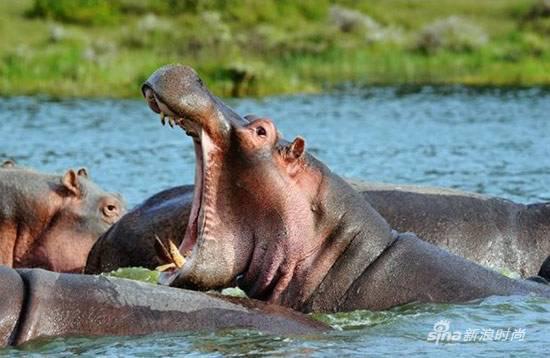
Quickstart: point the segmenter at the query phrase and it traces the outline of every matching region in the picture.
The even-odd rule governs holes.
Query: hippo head
[[[161,274],[161,283],[174,286],[207,289],[226,287],[237,283],[252,297],[275,301],[288,284],[300,262],[309,257],[321,244],[315,240],[324,227],[317,225],[321,197],[318,193],[326,168],[305,154],[305,142],[301,137],[289,142],[284,141],[271,120],[249,116],[242,118],[209,92],[192,68],[179,65],[169,65],[158,70],[143,84],[142,91],[151,109],[160,114],[162,122],[166,120],[181,127],[193,139],[196,158],[196,167],[194,197],[188,225],[179,250],[186,260],[182,267]]]
[[[42,173],[13,164],[0,167],[6,182],[4,193],[4,206],[0,206],[0,218],[4,214],[5,221],[1,233],[5,238],[0,249],[6,245],[11,245],[13,254],[11,261],[14,267],[37,267],[59,272],[81,272],[84,268],[89,251],[97,239],[115,222],[125,213],[125,204],[120,195],[106,192],[89,179],[87,170],[83,168],[76,170],[70,169],[63,175],[52,175]]]
[[[101,235],[109,229],[126,211],[125,203],[120,194],[106,192],[91,180],[85,167],[75,170],[70,169],[61,177],[60,184],[56,190],[60,200],[59,208],[56,214],[56,218],[43,234],[41,239],[36,247],[37,253],[32,259],[43,261],[38,265],[59,272],[82,272],[88,255],[93,245]]]

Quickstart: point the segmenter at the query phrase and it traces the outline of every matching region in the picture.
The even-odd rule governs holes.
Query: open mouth
[[[205,226],[205,193],[206,185],[205,180],[208,169],[208,157],[214,147],[214,143],[202,126],[198,123],[189,118],[183,117],[170,108],[150,87],[144,86],[143,93],[149,106],[154,112],[159,113],[162,125],[168,124],[172,127],[177,126],[183,129],[188,136],[192,137],[194,146],[196,160],[195,173],[195,185],[191,210],[185,235],[176,253],[172,243],[169,247],[160,249],[165,253],[160,255],[167,263],[161,266],[162,273],[160,279],[160,283],[168,285],[177,277],[178,273],[183,272],[191,266],[193,253],[199,237],[201,236]]]

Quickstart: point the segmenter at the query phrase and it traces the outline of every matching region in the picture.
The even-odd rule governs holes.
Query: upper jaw
[[[195,71],[189,67],[180,65],[167,65],[155,71],[142,86],[142,93],[152,110],[157,113],[163,113],[172,118],[183,118],[197,123],[219,144],[227,141],[232,128],[243,126],[249,122],[236,113],[218,98],[210,93]]]
[[[167,121],[171,127],[177,125],[186,131],[186,134],[200,141],[201,125],[189,118],[185,118],[180,114],[173,110],[148,86],[144,85],[143,92],[145,98],[149,106],[154,112],[159,113],[162,125],[165,125]]]

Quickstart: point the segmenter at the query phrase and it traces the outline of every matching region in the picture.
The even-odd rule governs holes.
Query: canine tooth
[[[155,269],[162,272],[171,268],[181,268],[184,264],[186,260],[184,256],[182,256],[177,247],[171,240],[168,240],[168,248],[157,235],[155,235],[155,243],[154,247],[160,259],[165,262],[168,261],[168,263],[161,265]]]
[[[168,270],[172,268],[174,268],[177,266],[173,263],[169,263],[167,264],[161,265],[155,268],[155,271],[163,272]]]
[[[174,264],[175,264],[177,268],[181,268],[184,264],[186,259],[182,256],[177,247],[170,239],[169,241],[169,252]]]
[[[174,260],[174,264],[179,268],[182,267],[185,262],[185,257],[183,257],[178,249],[178,247],[171,241],[173,240],[168,240],[168,244],[170,252],[170,256],[172,256],[172,260]]]

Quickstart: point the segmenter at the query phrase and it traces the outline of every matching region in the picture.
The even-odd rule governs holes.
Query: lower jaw
[[[172,285],[182,275],[193,266],[191,262],[193,253],[196,248],[199,234],[199,232],[204,224],[204,198],[206,163],[208,153],[207,149],[203,148],[203,138],[208,142],[211,142],[204,131],[201,134],[201,141],[194,140],[194,146],[196,162],[195,169],[195,184],[192,205],[184,237],[178,249],[185,260],[184,265],[161,273],[159,279],[159,283],[165,285]]]
[[[171,286],[174,281],[175,281],[179,274],[179,270],[173,270],[175,271],[170,271],[162,272],[159,276],[158,283],[161,285]]]

